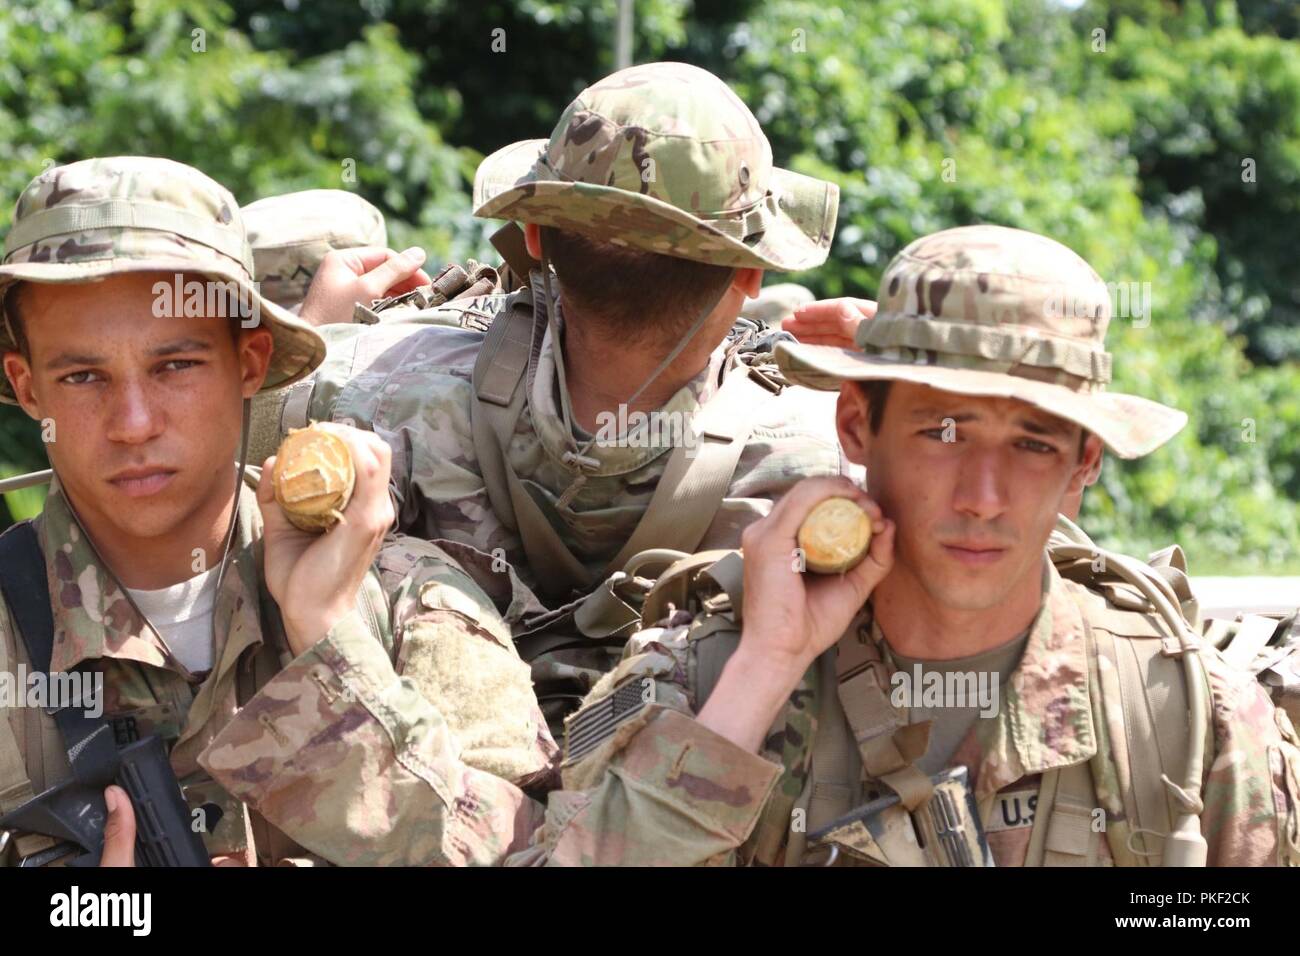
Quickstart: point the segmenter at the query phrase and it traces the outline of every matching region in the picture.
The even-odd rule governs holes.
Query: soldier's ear
[[[845,455],[852,463],[866,465],[871,438],[869,404],[864,391],[856,381],[846,381],[842,383],[836,409],[836,420],[839,439]]]
[[[541,246],[541,233],[540,226],[534,223],[525,223],[524,228],[525,246],[528,253],[534,260],[540,260],[542,251]]]
[[[20,352],[7,350],[3,355],[4,373],[10,382],[20,407],[32,418],[39,421],[42,417],[32,389],[32,378],[30,365]]]
[[[1104,448],[1101,439],[1094,434],[1088,433],[1082,439],[1081,452],[1071,475],[1066,495],[1081,495],[1084,489],[1097,481],[1101,470]]]
[[[747,299],[757,298],[761,291],[763,270],[756,268],[741,268],[736,270],[732,281],[732,285],[742,291]]]
[[[261,388],[269,369],[269,365],[274,346],[272,334],[263,327],[240,330],[236,345],[241,373],[241,391],[244,398],[251,398]]]

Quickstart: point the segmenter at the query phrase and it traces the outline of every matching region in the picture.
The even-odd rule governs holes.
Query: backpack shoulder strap
[[[1074,784],[1074,803],[1098,799],[1083,792],[1085,783],[1098,782],[1094,791],[1107,806],[1106,838],[1115,862],[1129,866],[1157,866],[1165,863],[1166,845],[1189,810],[1180,803],[1180,788],[1186,781],[1191,762],[1212,749],[1209,687],[1202,668],[1187,669],[1185,656],[1196,652],[1180,648],[1178,640],[1153,623],[1151,614],[1114,609],[1105,597],[1076,582],[1067,582],[1083,613],[1091,679],[1099,696],[1094,708],[1099,744],[1097,754],[1088,765],[1092,772],[1062,785]],[[1074,851],[1083,852],[1088,844],[1078,841]]]
[[[754,428],[759,410],[781,390],[743,363],[737,362],[726,376],[717,394],[697,411],[691,424],[696,436],[690,445],[684,443],[674,448],[643,517],[607,570],[619,569],[633,555],[650,548],[669,548],[690,553],[697,549],[725,498],[740,458]]]
[[[472,436],[481,474],[494,512],[504,526],[518,531],[530,566],[543,590],[558,593],[588,589],[593,578],[563,542],[557,531],[517,476],[508,458],[510,443],[526,402],[526,371],[540,350],[545,324],[540,281],[534,278],[530,295],[525,293],[496,317],[488,331],[473,370],[474,403],[471,413]]]
[[[54,628],[45,562],[34,525],[30,521],[17,524],[0,536],[0,588],[13,616],[33,669],[48,674],[53,652]],[[53,711],[73,773],[79,782],[101,786],[113,778],[117,764],[116,746],[110,723],[104,717],[92,718],[84,710],[69,702]]]
[[[595,582],[624,567],[630,557],[652,548],[695,552],[722,503],[761,407],[782,388],[743,362],[736,361],[716,396],[697,411],[691,423],[699,442],[674,448],[645,513],[631,536],[603,571],[592,575],[564,544],[551,518],[518,478],[508,459],[509,444],[526,403],[526,372],[539,353],[545,328],[544,291],[540,278],[534,273],[530,293],[521,294],[511,307],[498,315],[488,332],[473,371],[474,401],[471,418],[474,443],[480,469],[493,508],[501,522],[519,533],[530,565],[543,590],[558,593],[590,590]]]
[[[0,815],[25,803],[34,795],[32,783],[8,714],[0,712]],[[43,566],[43,558],[34,535],[30,537],[11,529],[0,537],[0,581],[8,580],[15,569],[11,566],[13,562],[29,562],[35,559]],[[0,673],[13,673],[13,663],[8,658],[7,641],[0,638]],[[10,604],[8,613],[20,629],[19,618],[23,613]],[[21,640],[21,633],[15,633],[15,640]],[[32,545],[36,546],[35,555],[29,549]],[[45,613],[50,614],[47,600]],[[53,626],[51,615],[50,630]]]

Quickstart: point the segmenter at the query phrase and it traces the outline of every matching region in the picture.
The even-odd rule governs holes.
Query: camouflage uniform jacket
[[[311,677],[311,662],[325,654],[342,663],[371,655],[397,662],[406,696],[427,694],[444,708],[425,718],[440,729],[444,746],[428,757],[455,779],[455,797],[470,807],[488,803],[499,771],[525,783],[545,773],[555,753],[528,685],[528,675],[503,630],[494,631],[469,621],[488,616],[463,604],[473,586],[455,564],[426,542],[395,539],[387,542],[354,610],[308,653],[291,662],[272,600],[259,585],[261,518],[252,488],[244,487],[232,556],[215,607],[216,665],[204,678],[188,673],[126,597],[113,575],[102,565],[55,482],[37,526],[55,606],[54,672],[85,664],[104,674],[104,710],[121,742],[155,731],[171,746],[171,760],[192,810],[214,803],[223,813],[204,838],[210,855],[247,852],[251,838],[241,795],[255,777],[261,750],[285,738],[276,720],[284,711],[266,710],[265,694],[254,697],[257,723],[234,740],[235,749],[219,749],[233,738],[221,732],[240,711],[237,671],[249,668],[253,655],[270,655],[258,672],[271,673],[286,663],[294,675]],[[35,793],[70,774],[54,720],[33,708],[15,707],[2,713],[20,746]],[[346,860],[347,834],[321,834],[305,826],[297,845],[336,863]],[[0,616],[0,636],[9,662],[26,662],[26,654],[7,609]],[[304,743],[297,759],[322,762],[345,739]],[[222,787],[203,767],[211,748],[230,770],[236,784]],[[458,706],[490,690],[495,710],[459,710]],[[274,836],[278,857],[307,856]],[[462,694],[445,694],[453,672]],[[0,793],[22,782],[3,780]],[[296,838],[292,822],[282,831]]]
[[[689,864],[704,856],[725,853],[746,838],[778,767],[711,734],[696,734],[694,721],[665,710],[666,736],[651,731],[638,736],[640,759],[632,749],[623,755],[623,767],[645,779],[649,787],[635,798],[640,810],[654,815],[644,824],[667,838],[650,853],[623,843],[615,823],[622,820],[628,788],[616,774],[598,775],[590,792],[553,792],[548,804],[517,767],[493,767],[500,775],[484,774],[454,759],[458,750],[474,742],[473,728],[449,727],[431,692],[415,693],[408,666],[403,676],[373,641],[330,635],[277,674],[220,732],[202,760],[215,778],[290,835],[329,860],[357,865],[492,864],[568,864],[620,860]],[[479,701],[479,711],[462,707],[485,725],[518,725],[524,706],[509,706],[524,694],[508,694],[507,681],[474,679],[474,656],[511,648],[507,630],[486,595],[458,575],[419,590],[418,628],[428,640],[452,647],[436,665],[443,693],[460,701]],[[743,778],[761,780],[760,789],[719,796],[706,777],[722,768]],[[662,782],[660,754],[682,736],[697,738],[694,749],[675,760],[673,779]],[[536,846],[549,805],[550,821],[563,821],[559,840]],[[528,591],[511,572],[509,590],[494,603],[517,602]],[[477,763],[503,755],[480,743]],[[406,558],[383,574],[403,575]],[[408,595],[393,604],[400,620]],[[527,688],[527,668],[517,662]]]
[[[564,772],[565,790],[552,794],[547,820],[531,853],[534,858],[596,863],[725,862],[762,865],[785,864],[795,809],[810,773],[821,693],[815,666],[802,680],[765,738],[759,760],[694,721],[696,673],[687,646],[687,624],[646,629],[630,639],[622,663],[591,692],[594,699],[625,680],[654,679],[656,701],[622,726],[592,754]],[[1100,734],[1097,689],[1091,686],[1083,638],[1083,608],[1049,564],[1044,603],[1033,624],[1022,659],[1004,688],[998,715],[976,721],[951,762],[967,766],[998,866],[1023,865],[1028,847],[1034,795],[1042,772],[1091,760],[1097,754]],[[1201,650],[1210,683],[1213,744],[1206,754],[1201,826],[1209,847],[1209,865],[1261,866],[1295,859],[1300,846],[1300,748],[1293,727],[1250,674],[1231,668],[1212,647]],[[1099,775],[1093,762],[1094,786],[1110,820],[1118,786],[1112,775]],[[873,639],[869,606],[855,621],[839,644]],[[882,786],[865,780],[860,799],[871,799]],[[1104,627],[1124,618],[1145,619],[1145,614],[1108,614]],[[1102,863],[1111,859],[1102,838]],[[837,699],[833,711],[845,720]]]
[[[252,489],[244,488],[233,552],[214,609],[216,625],[215,667],[202,679],[184,669],[126,595],[116,578],[104,565],[79,524],[56,479],[35,525],[46,563],[55,624],[51,672],[66,672],[79,665],[103,674],[103,714],[112,723],[119,745],[156,732],[170,748],[171,760],[192,810],[214,803],[221,811],[220,818],[203,837],[211,855],[245,852],[251,844],[242,806],[204,774],[195,758],[237,709],[237,667],[248,667],[254,655],[269,654],[272,668],[279,663],[277,648],[264,640],[264,621],[257,576],[260,518]],[[3,714],[19,743],[34,793],[38,793],[71,775],[55,720],[31,707],[11,707]],[[0,616],[0,634],[6,658],[15,666],[31,664],[7,607]],[[21,781],[0,780],[0,791]]]
[[[477,461],[469,418],[474,399],[471,375],[484,334],[465,329],[405,322],[384,323],[371,326],[345,325],[321,327],[330,347],[325,364],[317,372],[305,417],[318,420],[350,421],[383,437],[393,447],[393,486],[401,531],[430,540],[448,539],[493,555],[511,564],[530,588],[535,586],[517,533],[503,526],[493,511]],[[787,387],[762,410],[721,506],[699,548],[738,547],[741,528],[770,510],[771,502],[802,477],[858,473],[841,455],[833,423],[834,396]],[[667,465],[669,446],[625,447],[599,443],[586,450],[600,465],[568,504],[547,509],[559,517],[561,539],[588,569],[596,573],[617,553],[639,522]],[[567,451],[553,344],[548,333],[526,383],[528,399],[510,448],[510,459],[520,479],[554,506],[576,475],[560,458]],[[687,415],[717,393],[724,369],[725,343],[714,351],[706,367],[658,411]],[[448,315],[449,325],[459,325],[458,312],[474,312],[488,318],[510,305],[511,296],[497,295],[452,301],[436,312]],[[574,426],[579,443],[590,437]]]

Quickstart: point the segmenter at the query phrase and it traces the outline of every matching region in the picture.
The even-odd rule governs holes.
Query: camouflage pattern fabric
[[[193,167],[154,157],[114,157],[92,159],[50,169],[33,179],[18,198],[0,262],[0,293],[16,281],[65,283],[93,281],[115,273],[149,271],[198,274],[225,283],[235,301],[230,314],[249,324],[264,323],[274,337],[274,354],[262,389],[269,390],[293,383],[312,371],[323,357],[324,344],[314,330],[262,296],[253,280],[253,264],[239,207],[229,191]],[[183,285],[172,301],[175,309],[196,307],[211,313],[206,289],[191,306],[191,294]],[[0,328],[0,351],[15,347],[7,319]],[[0,401],[14,403],[10,382],[0,379]]]
[[[104,675],[104,711],[122,742],[158,732],[171,747],[171,760],[192,810],[215,805],[222,815],[204,839],[210,854],[245,854],[249,848],[243,803],[271,784],[293,780],[293,772],[269,773],[281,746],[292,740],[292,769],[304,769],[313,785],[293,791],[298,807],[306,797],[319,808],[333,800],[351,823],[328,826],[282,813],[272,798],[266,816],[302,848],[332,863],[358,862],[368,851],[372,828],[385,826],[386,811],[371,789],[347,790],[337,763],[361,758],[371,775],[379,774],[367,725],[328,736],[293,737],[303,725],[298,712],[308,706],[339,705],[339,694],[387,713],[423,712],[422,770],[446,783],[443,792],[454,794],[443,862],[461,862],[459,829],[496,832],[491,817],[500,791],[546,784],[556,752],[532,692],[529,676],[492,604],[449,556],[426,542],[395,537],[384,546],[354,611],[307,653],[292,661],[274,649],[287,647],[258,591],[261,520],[251,484],[243,490],[236,542],[216,609],[217,666],[198,683],[172,656],[158,634],[129,601],[116,579],[99,561],[56,484],[37,523],[55,606],[54,673],[85,662]],[[15,734],[37,793],[70,774],[53,718],[41,716],[41,757],[31,753],[24,708],[12,707],[0,713]],[[269,653],[284,672],[239,710],[235,675],[247,653]],[[322,660],[345,675],[360,673],[368,661],[387,670],[401,691],[375,698],[367,685],[349,679],[334,692],[321,686]],[[0,634],[9,661],[27,662],[8,609],[0,605]],[[0,792],[19,783],[0,779]],[[481,807],[481,821],[468,809]],[[368,807],[375,819],[361,819]]]
[[[1074,252],[1045,236],[986,224],[949,229],[913,241],[892,260],[882,276],[876,317],[857,326],[857,350],[796,343],[780,344],[776,355],[787,378],[810,387],[837,391],[844,380],[907,380],[958,394],[1008,397],[1026,401],[1096,434],[1121,458],[1135,458],[1150,453],[1173,437],[1187,422],[1185,413],[1138,396],[1107,391],[1113,358],[1103,345],[1112,310],[1109,288],[1090,266]]]
[[[387,247],[388,239],[384,217],[377,208],[358,195],[344,190],[316,189],[263,198],[243,207],[244,219],[253,256],[254,275],[266,297],[286,309],[296,311],[301,306],[316,270],[327,253],[333,250],[360,247]]]
[[[820,698],[816,668],[810,670],[772,726],[761,749],[762,762],[689,719],[697,701],[688,615],[680,612],[668,627],[647,628],[628,641],[626,658],[590,694],[594,700],[624,681],[655,680],[653,703],[565,774],[565,790],[552,795],[546,821],[533,848],[518,859],[568,861],[579,847],[588,863],[656,862],[665,846],[699,845],[694,863],[784,864],[798,815],[793,812],[807,780],[816,737]],[[967,766],[997,866],[1023,865],[1029,844],[1028,803],[1044,771],[1092,760],[1095,768],[1099,745],[1098,706],[1082,638],[1085,609],[1049,564],[1044,599],[1020,663],[1008,682],[997,716],[978,719],[950,762]],[[1205,757],[1202,824],[1212,866],[1271,866],[1294,859],[1300,808],[1300,742],[1285,715],[1250,675],[1227,665],[1211,648],[1201,650],[1210,683],[1214,745]],[[850,626],[840,644],[880,639],[868,606]],[[688,781],[676,766],[683,753],[716,753],[712,765],[697,765]],[[1110,826],[1120,822],[1110,810],[1116,803],[1113,774],[1099,786],[1098,796]],[[1118,617],[1130,618],[1136,634],[1146,634],[1150,618],[1111,607],[1105,618],[1111,628]],[[752,825],[729,847],[719,847],[725,836],[752,819]],[[883,786],[863,778],[863,799],[881,795]],[[701,798],[688,805],[678,796],[685,788]],[[837,699],[833,702],[836,719],[846,720]],[[1101,864],[1111,859],[1103,839]]]
[[[524,140],[499,150],[482,161],[474,182],[475,215],[545,225],[655,252],[718,265],[796,271],[824,263],[833,235],[838,205],[838,186],[773,166],[771,147],[751,111],[720,79],[699,68],[679,63],[651,63],[618,71],[583,91],[562,114],[549,140]]]
[[[81,663],[104,675],[104,709],[121,744],[157,732],[171,748],[171,760],[192,811],[213,803],[222,811],[218,824],[203,836],[210,855],[247,852],[248,845],[242,806],[227,790],[213,783],[197,762],[197,756],[236,711],[236,669],[245,654],[268,654],[278,666],[281,641],[267,640],[257,578],[260,556],[260,516],[252,487],[243,488],[235,541],[220,594],[215,602],[216,665],[200,683],[174,658],[159,635],[131,603],[114,575],[102,565],[75,517],[56,478],[36,526],[46,562],[54,615],[55,641],[50,671],[60,674]],[[57,726],[49,715],[41,716],[41,737],[58,745],[41,747],[45,757],[27,751],[34,741],[25,732],[25,707],[9,707],[0,716],[8,721],[21,746],[35,793],[57,783],[70,774]],[[0,601],[0,634],[9,660],[30,664],[7,607]],[[384,629],[370,637],[380,647],[391,643],[391,635]],[[2,780],[0,792],[19,781]],[[58,755],[58,764],[50,765],[50,753]]]
[[[392,447],[392,484],[400,531],[453,548],[480,556],[466,566],[484,591],[495,591],[509,568],[530,590],[538,584],[527,564],[520,537],[496,517],[478,467],[470,421],[473,393],[470,376],[484,336],[468,330],[395,322],[369,326],[345,325],[322,330],[330,344],[326,362],[316,375],[305,417],[347,423],[372,430]],[[556,509],[562,541],[595,574],[619,551],[645,512],[672,448],[667,443],[594,444],[587,452],[601,464],[568,504],[557,504],[575,476],[560,460],[566,449],[553,346],[549,333],[527,378],[528,398],[510,449],[511,462],[522,480]],[[722,503],[701,544],[701,549],[738,546],[742,528],[769,512],[772,502],[801,478],[844,474],[861,481],[863,470],[843,458],[834,429],[834,397],[802,389],[786,389],[768,404],[747,442]],[[607,650],[558,651],[534,667],[535,681],[574,679],[587,689],[612,664]],[[718,391],[726,352],[726,343],[714,350],[707,367],[657,411],[684,421]],[[452,325],[462,310],[496,311],[509,306],[509,296],[494,296],[448,303],[443,309]],[[557,607],[530,592],[508,621],[513,628]],[[575,426],[574,435],[581,443],[591,436]]]
[[[386,544],[377,563],[399,649],[391,657],[369,632],[357,612],[274,677],[214,738],[200,760],[213,776],[301,845],[330,862],[355,865],[424,864],[461,865],[497,862],[507,851],[523,847],[540,818],[540,805],[527,795],[550,787],[556,750],[533,694],[528,667],[519,659],[507,627],[488,595],[475,587],[451,556],[429,543],[401,536]]]

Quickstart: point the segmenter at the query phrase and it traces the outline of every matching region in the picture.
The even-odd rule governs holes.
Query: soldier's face
[[[1079,454],[1081,428],[1017,400],[962,396],[907,382],[895,382],[888,394],[878,434],[870,434],[867,400],[856,386],[848,385],[841,392],[839,415],[841,439],[850,458],[866,465],[870,493],[897,524],[894,572],[947,609],[975,611],[997,607],[1040,587],[1044,546],[1065,499],[1080,492],[1101,454],[1100,440],[1090,436]]]
[[[90,530],[137,541],[190,531],[193,520],[217,520],[234,488],[232,467],[241,433],[242,398],[254,394],[266,372],[271,335],[261,328],[232,333],[232,319],[221,317],[155,315],[155,282],[174,283],[172,274],[140,273],[114,276],[99,282],[62,285],[32,284],[22,290],[20,311],[29,349],[29,360],[13,352],[5,356],[5,370],[25,411],[43,424],[49,457],[70,498]]]

